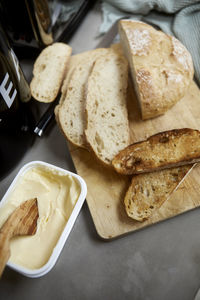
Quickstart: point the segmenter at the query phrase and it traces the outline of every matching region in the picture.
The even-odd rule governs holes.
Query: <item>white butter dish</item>
[[[2,199],[0,203],[0,212],[1,210],[11,194],[15,189],[20,180],[26,173],[32,169],[40,168],[45,169],[49,172],[53,174],[57,173],[60,176],[68,176],[73,179],[80,188],[80,193],[76,202],[73,207],[66,223],[63,230],[62,230],[60,235],[56,244],[53,248],[52,252],[48,260],[45,264],[38,268],[30,269],[10,261],[7,262],[7,266],[24,275],[28,277],[34,278],[43,276],[51,270],[55,264],[61,252],[70,233],[83,204],[85,200],[87,192],[87,187],[85,181],[78,175],[74,173],[69,171],[47,163],[40,161],[32,161],[23,166],[20,170],[16,176]]]

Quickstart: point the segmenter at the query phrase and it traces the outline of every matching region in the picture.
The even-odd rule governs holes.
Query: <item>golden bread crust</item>
[[[155,117],[165,113],[169,109],[186,94],[188,88],[193,78],[194,70],[191,56],[187,49],[182,45],[180,41],[173,37],[155,29],[150,25],[140,22],[128,20],[121,20],[119,23],[119,32],[123,49],[126,56],[129,62],[132,78],[134,83],[141,109],[142,119],[147,119]]]

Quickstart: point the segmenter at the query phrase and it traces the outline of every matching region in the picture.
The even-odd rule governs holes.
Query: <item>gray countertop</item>
[[[129,299],[156,300],[165,299],[188,300],[193,299],[200,285],[200,210],[197,209],[150,227],[109,242],[101,240],[97,234],[86,202],[85,202],[67,241],[55,266],[47,275],[36,279],[27,278],[8,268],[7,267],[0,281],[0,299],[27,299],[31,300],[40,299],[46,300],[55,299]],[[17,172],[25,163],[34,160],[42,160],[70,170],[74,170],[65,139],[54,124],[44,137],[36,139],[32,147],[26,154],[14,170],[5,179],[0,182],[0,197],[3,196]],[[97,4],[87,16],[69,43],[73,49],[73,53],[77,53],[94,48],[101,38],[97,38],[101,16],[99,7]]]

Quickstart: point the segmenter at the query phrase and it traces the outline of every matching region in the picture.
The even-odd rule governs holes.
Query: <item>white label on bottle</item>
[[[17,75],[19,81],[20,81],[20,77],[19,66],[19,62],[13,50],[12,51],[12,48],[10,52],[13,60]]]
[[[13,86],[13,84],[11,80],[9,84],[6,88],[6,86],[9,78],[9,74],[7,72],[0,86],[0,93],[4,99],[8,107],[10,108],[16,96],[17,92],[17,91],[15,88],[12,94],[10,95],[11,90]]]

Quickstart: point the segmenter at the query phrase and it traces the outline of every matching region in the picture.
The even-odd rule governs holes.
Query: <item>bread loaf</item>
[[[122,149],[129,144],[129,129],[127,108],[126,104],[128,73],[128,64],[126,59],[116,51],[110,49],[109,53],[97,59],[88,80],[86,103],[86,117],[87,123],[85,133],[87,141],[97,157],[100,161],[107,165],[111,165],[111,162],[115,155]]]
[[[119,23],[119,31],[121,42],[125,55],[128,59],[131,70],[132,79],[134,84],[141,110],[142,119],[149,119],[163,114],[185,95],[193,77],[194,72],[192,60],[191,56],[187,49],[183,46],[181,42],[174,37],[157,30],[151,26],[141,22],[128,20],[121,20]]]
[[[32,96],[37,100],[43,102],[50,102],[54,101],[60,90],[61,86],[65,73],[68,62],[72,51],[71,47],[66,44],[62,43],[55,43],[43,49],[38,57],[35,62],[33,70],[33,77],[30,86]]]
[[[147,219],[165,202],[178,187],[185,177],[194,166],[189,165],[168,169],[150,173],[135,175],[132,177],[132,181],[126,193],[124,200],[125,209],[128,216],[135,220],[139,221],[143,221]]]
[[[116,171],[122,174],[136,174],[158,170],[183,165],[194,163],[200,161],[200,131],[194,129],[185,128],[181,129],[176,129],[163,132],[154,135],[148,138],[147,140],[135,143],[127,147],[118,153],[113,159],[112,163]]]
[[[85,100],[86,94],[85,90],[90,72],[95,61],[99,56],[106,54],[110,50],[102,48],[92,50],[75,56],[70,59],[70,61],[66,77],[65,78],[62,89],[62,94],[60,102],[55,111],[57,121],[62,131],[67,139],[75,145],[80,147],[87,148],[87,144],[85,138],[86,121],[85,112]]]

